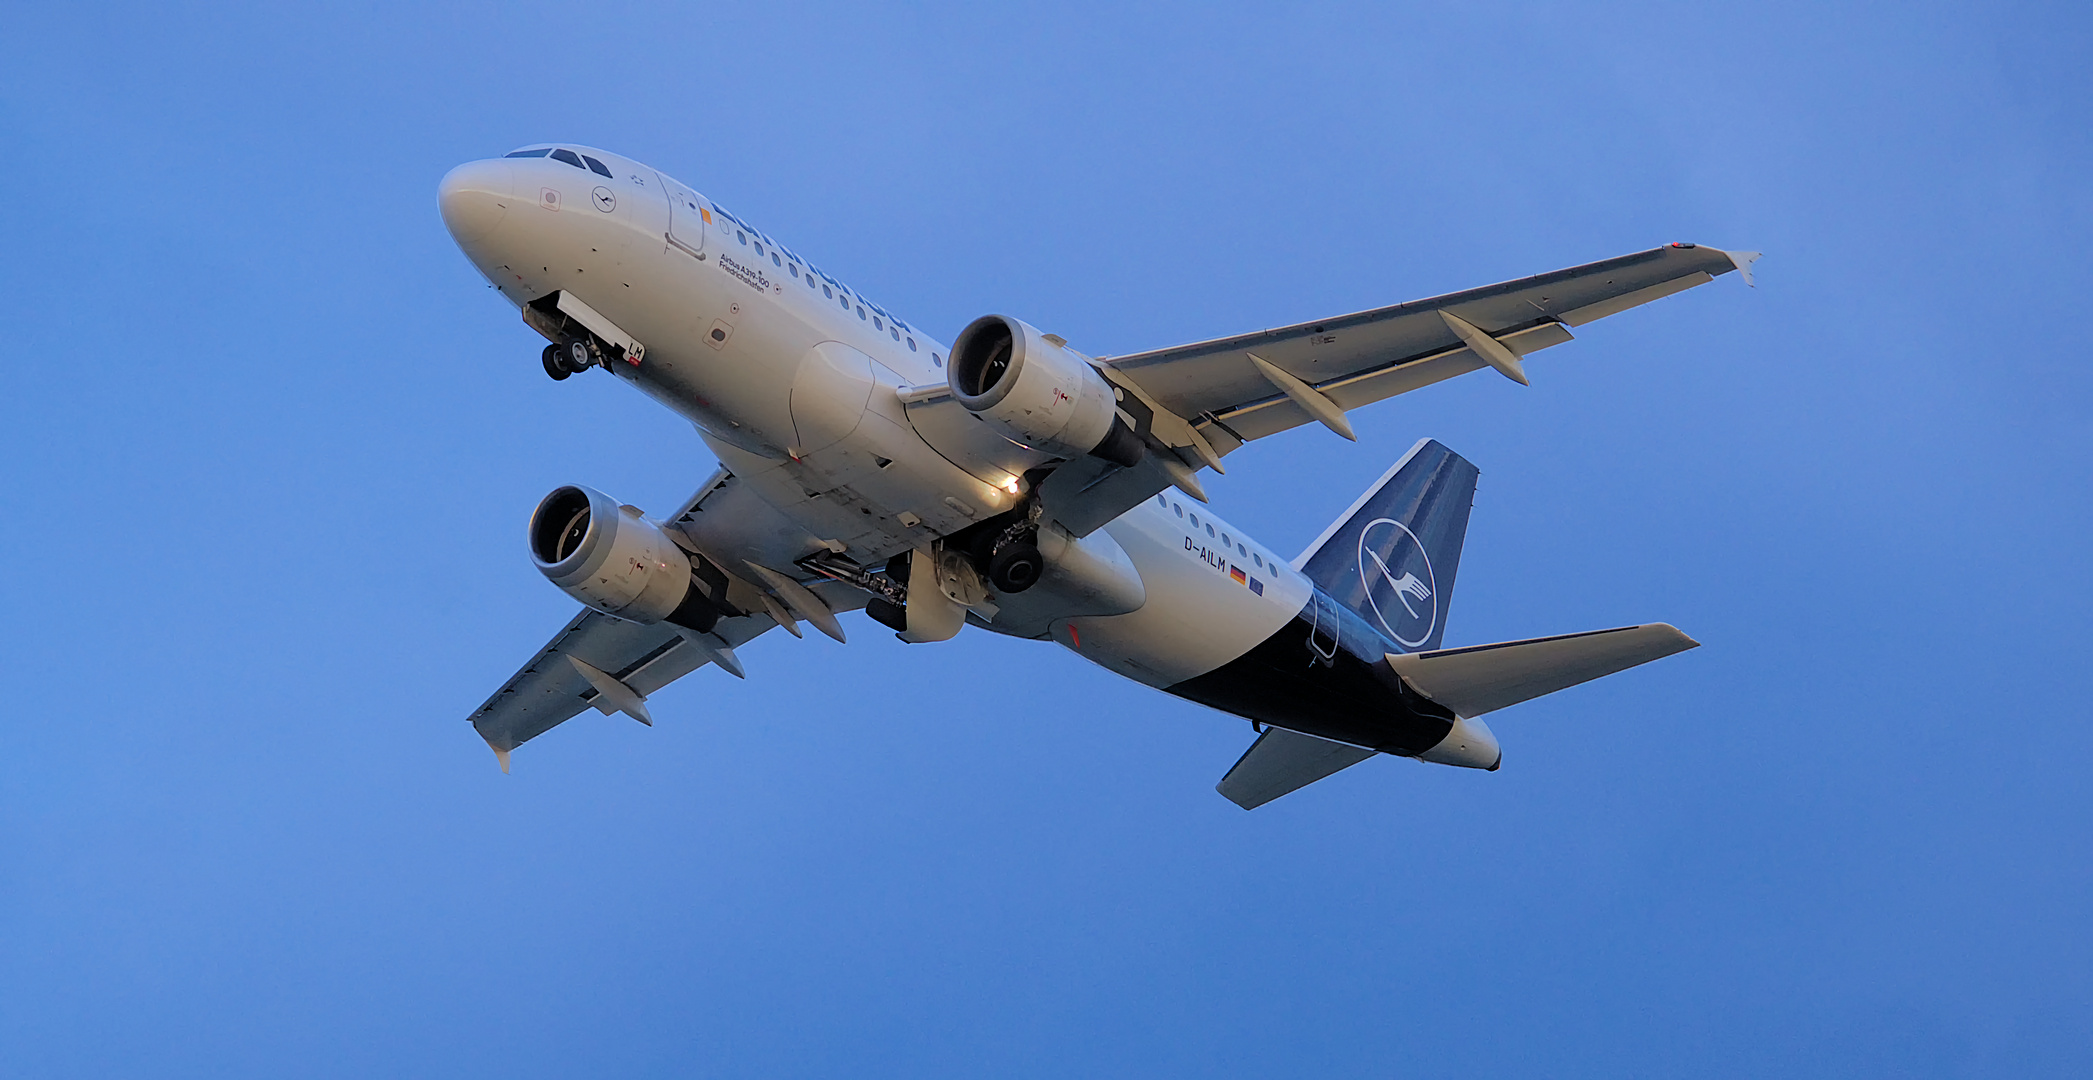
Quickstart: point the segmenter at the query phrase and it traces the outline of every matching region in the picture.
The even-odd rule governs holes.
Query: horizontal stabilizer
[[[1700,644],[1668,624],[1659,623],[1502,643],[1387,656],[1388,664],[1419,692],[1463,717],[1473,717],[1696,647]]]
[[[1268,728],[1215,787],[1220,794],[1248,811],[1373,756],[1377,752],[1278,728]]]

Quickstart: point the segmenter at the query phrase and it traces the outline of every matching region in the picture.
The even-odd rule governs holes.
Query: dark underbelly
[[[1376,641],[1358,641],[1348,632],[1328,661],[1310,648],[1311,622],[1298,616],[1264,642],[1222,667],[1166,688],[1172,694],[1255,721],[1399,755],[1412,756],[1440,743],[1451,728],[1453,713],[1411,691],[1385,662],[1385,651],[1374,655]]]

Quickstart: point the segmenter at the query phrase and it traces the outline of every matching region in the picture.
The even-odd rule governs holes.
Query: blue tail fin
[[[1338,603],[1346,605],[1408,652],[1439,648],[1480,470],[1436,440],[1421,440],[1295,562],[1308,578]]]

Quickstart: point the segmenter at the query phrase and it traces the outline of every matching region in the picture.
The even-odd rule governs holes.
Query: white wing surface
[[[471,716],[470,721],[507,769],[509,753],[516,747],[593,706],[607,714],[623,711],[644,723],[653,722],[644,704],[648,695],[710,662],[742,675],[734,649],[793,618],[784,607],[766,603],[763,591],[727,567],[741,565],[714,553],[751,552],[791,565],[779,552],[798,552],[811,541],[722,468],[663,526],[695,552],[693,576],[727,615],[702,635],[666,623],[640,624],[584,608]],[[866,598],[858,590],[828,581],[805,586],[829,614],[862,608]]]
[[[1041,492],[1049,512],[1080,536],[1173,483],[1198,496],[1196,479],[1188,488],[1181,480],[1249,441],[1316,421],[1350,437],[1346,411],[1488,366],[1524,383],[1523,357],[1572,339],[1569,329],[1706,282],[1737,268],[1748,281],[1757,253],[1676,244],[1522,279],[1386,307],[1208,341],[1116,357],[1102,363],[1105,374],[1125,393],[1120,406],[1138,435],[1174,456],[1128,470],[1093,460],[1063,464]]]
[[[665,624],[641,625],[585,608],[471,716],[471,723],[507,766],[508,751],[604,700],[610,703],[584,670],[568,660],[578,660],[622,685],[641,699],[725,653],[733,664],[731,650],[778,624],[764,613],[720,620],[711,634],[692,641],[679,628]]]

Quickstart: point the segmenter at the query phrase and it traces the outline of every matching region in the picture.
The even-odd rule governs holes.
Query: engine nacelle
[[[691,558],[635,507],[621,505],[597,490],[569,485],[553,492],[540,502],[531,519],[529,534],[532,557],[539,570],[564,591],[595,610],[640,623],[668,622],[703,632],[711,630],[720,613],[692,583]]]
[[[1138,463],[1144,447],[1139,439],[1117,416],[1114,389],[1087,359],[1021,321],[992,314],[976,320],[962,331],[950,352],[949,383],[956,399],[1003,435],[1026,446],[1065,457],[1090,454],[1128,467]]]

